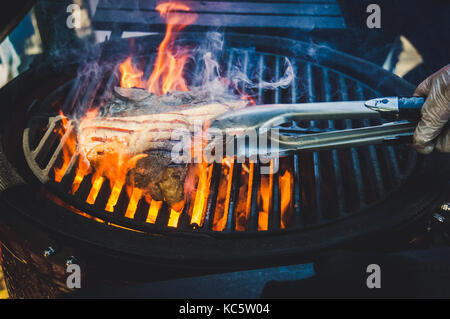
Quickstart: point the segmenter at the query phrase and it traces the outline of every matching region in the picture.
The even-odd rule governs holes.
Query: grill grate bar
[[[249,67],[249,52],[246,50],[244,50],[244,55],[243,68],[242,72],[248,77]],[[243,91],[246,95],[247,91],[244,83],[242,86],[242,93]]]
[[[229,199],[227,207],[227,220],[226,231],[235,231],[236,227],[236,217],[235,208],[237,204],[239,188],[239,177],[242,169],[242,165],[235,160],[233,160],[232,167],[231,177],[232,179],[231,184],[231,188],[229,194]]]
[[[398,181],[401,176],[400,170],[399,168],[399,164],[397,158],[395,154],[394,148],[391,146],[387,146],[386,151],[388,155],[388,159],[387,160],[392,164],[394,173],[394,179]]]
[[[277,230],[281,228],[281,211],[280,204],[281,198],[280,200],[279,178],[279,174],[278,172],[274,174],[273,175],[272,199],[272,208],[270,212],[269,210],[268,230]]]
[[[259,162],[255,162],[252,174],[253,174],[252,180],[251,199],[250,198],[251,204],[249,222],[249,230],[252,231],[256,232],[258,229],[258,222],[259,216],[257,200],[258,202],[258,190],[260,186],[260,166]]]
[[[259,57],[258,66],[258,104],[262,104],[263,100],[263,89],[261,84],[264,76],[265,65],[264,61],[265,57],[262,53]]]
[[[159,228],[164,228],[168,225],[170,216],[170,210],[165,202],[163,202],[162,206],[159,211],[157,218],[156,216],[155,226],[156,226]]]
[[[221,164],[217,163],[214,163],[212,168],[213,170],[211,180],[210,189],[210,193],[208,197],[206,212],[205,219],[203,225],[205,225],[207,229],[213,229],[213,224],[217,198],[219,186],[220,177],[221,169]]]
[[[180,216],[178,222],[178,228],[183,230],[187,229],[191,229],[194,225],[191,225],[191,216],[189,216],[189,208],[191,207],[190,203],[191,203],[190,199],[187,199]]]
[[[368,170],[372,172],[376,182],[376,188],[379,196],[381,197],[385,194],[384,189],[379,162],[377,155],[376,150],[374,145],[370,145],[367,147],[368,149],[371,161],[370,162],[370,166],[374,169],[370,169]],[[360,100],[364,100],[365,98],[364,92],[362,87],[358,82],[357,84],[357,95]],[[368,119],[364,119],[362,120],[363,126],[370,126],[370,123]]]
[[[101,86],[102,80],[104,77],[103,70],[102,72],[98,72],[94,74],[94,76],[89,77],[87,86],[83,96],[81,100],[78,104],[75,104],[75,108],[83,114],[85,114],[83,113],[91,108],[96,96],[97,92]]]
[[[47,164],[45,168],[45,169],[48,173],[54,166],[59,154],[60,154],[66,142],[70,135],[71,133],[72,135],[73,130],[72,125],[70,128],[65,131],[63,136],[60,139],[58,145],[55,150],[53,154]]]
[[[272,225],[273,197],[273,189],[274,175],[269,173],[268,179],[269,180],[265,179],[265,186],[263,186],[262,180],[260,186],[260,192],[261,202],[260,200],[261,207],[258,218],[258,230],[262,230],[264,231],[269,230]],[[269,168],[270,172],[273,172],[273,161],[271,160],[269,164]]]
[[[245,200],[245,230],[253,232],[260,230],[276,230],[285,227],[312,225],[354,212],[353,208],[359,201],[359,209],[367,205],[365,178],[371,174],[380,195],[390,187],[384,175],[385,159],[394,178],[405,175],[406,160],[400,157],[402,153],[397,154],[397,148],[368,146],[341,151],[336,150],[307,153],[298,153],[286,160],[291,162],[289,169],[293,183],[290,195],[283,194],[285,180],[281,180],[283,170],[269,176],[260,176],[260,162],[250,163],[249,176],[241,176],[244,166],[233,161],[229,170],[224,168],[226,164],[215,163],[209,169],[209,189],[201,222],[198,228],[193,225],[191,215],[194,203],[192,198],[188,198],[181,213],[175,213],[163,202],[156,215],[151,203],[146,202],[144,197],[131,199],[123,186],[116,206],[111,214],[123,220],[131,201],[133,202],[128,216],[137,222],[144,222],[160,228],[175,227],[182,230],[215,230],[233,232],[241,228],[243,208],[241,200]],[[318,100],[332,101],[336,99],[335,93],[339,93],[339,100],[348,100],[355,98],[364,99],[366,94],[375,94],[371,89],[359,83],[354,79],[338,72],[300,59],[291,61],[294,72],[301,81],[296,81],[288,88],[278,88],[270,92],[266,90],[260,85],[254,90],[242,85],[242,92],[253,96],[258,103],[314,102]],[[67,110],[76,106],[85,108],[108,98],[107,94],[117,82],[118,63],[107,73],[99,73],[89,79],[85,76],[75,79],[68,90],[68,94],[63,104],[63,109]],[[277,55],[256,53],[252,50],[230,49],[224,56],[227,68],[224,72],[230,77],[234,64],[240,64],[245,75],[256,75],[260,82],[267,80],[278,81],[283,73],[283,57]],[[109,181],[105,179],[96,197],[89,195],[93,182],[91,173],[82,178],[82,183],[75,194],[76,199],[83,201],[89,196],[93,207],[100,210],[105,208],[105,204],[111,192]],[[282,125],[283,133],[297,134],[310,129],[317,131],[332,129],[352,128],[356,122],[350,120],[338,121],[312,121],[308,123],[292,123],[290,127]],[[58,144],[47,145],[56,124],[52,122],[34,152],[47,148],[55,149],[53,156],[45,168],[51,170],[61,153],[61,149],[70,133],[68,130]],[[76,163],[80,160],[75,151],[61,182],[63,188],[70,189],[70,179],[75,180]],[[290,215],[282,216],[281,205],[285,200],[284,196],[291,196]],[[144,74],[150,73],[154,54],[148,59]],[[226,188],[227,196],[220,196],[219,192],[225,193],[225,188],[221,189],[225,178],[227,182]],[[369,120],[364,120],[356,125],[370,125]],[[336,214],[327,213],[336,204]],[[219,226],[214,227],[215,217],[219,217]],[[351,194],[348,193],[353,186],[355,191]],[[354,199],[355,205],[348,204]],[[348,212],[346,206],[352,206]],[[328,203],[328,195],[332,196]],[[249,185],[242,185],[248,181]]]
[[[74,81],[64,101],[62,108],[63,114],[67,114],[72,112],[75,105],[76,100],[77,100],[82,87],[81,83],[84,76],[80,76],[82,77],[77,77]]]
[[[301,204],[302,199],[301,186],[302,185],[300,175],[300,158],[299,153],[295,154],[293,159],[294,163],[294,216],[293,221],[294,225],[301,225],[302,219],[301,213],[302,202]],[[297,98],[298,86],[297,81],[293,81],[295,82],[291,85],[291,103],[297,103],[298,97]],[[296,75],[298,71],[297,64],[293,60],[292,65],[292,69]],[[298,124],[294,122],[294,128],[298,128]]]
[[[311,63],[307,63],[305,67],[305,76],[307,80],[307,101],[308,103],[312,103],[316,101],[315,90],[314,81],[313,68]],[[310,128],[316,128],[316,123],[313,119],[310,122]]]
[[[280,61],[280,57],[277,56],[275,59],[275,71],[274,78],[275,76],[275,81],[279,81],[281,72],[280,67],[281,69]],[[275,90],[274,95],[274,103],[279,105],[281,97],[280,89],[278,86]]]
[[[229,54],[228,58],[226,74],[227,78],[230,78],[231,76],[231,72],[233,64],[234,54],[235,50],[233,49],[229,51]]]
[[[301,225],[301,219],[302,221],[301,214],[301,185],[300,164],[300,158],[299,154],[294,154],[293,158],[294,170],[294,215],[293,222],[294,220],[294,225]]]
[[[316,197],[315,197],[317,213],[317,220],[319,221],[323,219],[322,195],[322,178],[320,170],[320,155],[318,152],[314,152],[313,155],[314,176],[315,180],[315,193]]]
[[[330,102],[332,101],[331,90],[331,86],[328,69],[324,68],[322,70],[323,82],[325,97],[325,102]],[[335,126],[334,120],[328,120],[328,128],[333,129]]]
[[[317,220],[322,220],[322,216],[321,183],[321,179],[319,157],[320,157],[318,152],[313,152],[313,158],[314,178],[315,192],[317,215]],[[316,100],[315,84],[313,68],[312,64],[308,62],[306,65],[305,71],[307,80],[307,102],[310,103],[315,102]],[[310,122],[310,129],[317,129],[316,121],[312,120]]]
[[[362,176],[360,163],[359,162],[359,158],[357,153],[356,148],[352,147],[350,151],[352,159],[353,169],[355,176],[359,202],[360,207],[363,207],[365,205],[364,201]],[[345,81],[345,77],[341,74],[339,74],[339,86],[341,94],[341,99],[346,102],[349,98],[348,87]],[[352,124],[351,120],[346,119],[345,122],[345,128],[348,129],[352,128]]]
[[[292,85],[290,86],[291,94],[291,103],[297,103],[298,98],[297,95],[298,89],[298,85],[297,81],[294,81]],[[291,61],[294,76],[298,71],[297,64],[294,62],[296,61]]]
[[[269,230],[275,229],[277,230],[281,228],[281,197],[279,183],[280,174],[279,176],[279,169],[273,177],[273,181],[272,200],[273,200],[272,207],[272,217],[269,216]],[[281,72],[280,57],[276,56],[275,59],[275,65],[274,69],[275,71],[274,75],[275,81],[279,81]],[[278,86],[274,93],[274,103],[279,104],[281,97],[280,89]],[[279,161],[280,160],[276,159],[278,167],[280,165]]]
[[[41,152],[50,136],[53,132],[55,128],[56,124],[57,121],[55,120],[49,119],[48,126],[46,131],[41,139],[35,149],[31,151],[30,156],[31,156],[34,161]]]
[[[119,69],[120,63],[117,63],[112,69],[107,81],[106,82],[104,90],[99,99],[101,103],[108,100],[111,96],[114,85],[117,85],[117,81],[119,78]]]
[[[337,190],[337,194],[339,215],[344,214],[344,189],[342,176],[341,169],[341,164],[339,159],[337,150],[333,149],[331,152],[333,161],[333,169],[335,174],[335,178]],[[325,95],[325,101],[328,102],[332,101],[331,86],[328,69],[323,68],[323,79]],[[335,128],[335,120],[328,120],[328,126],[331,130]]]
[[[337,188],[338,208],[340,216],[341,215],[345,213],[344,204],[344,192],[343,179],[340,167],[340,160],[338,156],[338,151],[336,150],[332,150],[333,167],[334,171]]]

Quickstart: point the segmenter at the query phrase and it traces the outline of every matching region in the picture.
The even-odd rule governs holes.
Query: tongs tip
[[[375,111],[380,112],[389,112],[398,111],[398,100],[394,97],[383,97],[381,98],[375,98],[364,102],[364,105],[368,108]]]

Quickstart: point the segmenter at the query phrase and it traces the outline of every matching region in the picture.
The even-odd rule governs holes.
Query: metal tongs
[[[261,105],[238,110],[224,114],[211,123],[210,129],[222,132],[226,136],[236,139],[242,139],[241,143],[234,143],[234,156],[265,156],[269,153],[273,155],[285,156],[301,150],[317,151],[327,149],[385,143],[391,143],[395,141],[410,142],[418,120],[420,116],[420,109],[423,104],[423,98],[408,98],[388,97],[364,101],[350,101],[317,103],[279,104]],[[320,132],[316,130],[302,130],[301,134],[287,134],[281,135],[277,129],[280,125],[294,121],[338,120],[369,119],[380,118],[380,114],[384,118],[394,119],[395,121],[379,125]],[[252,142],[247,136],[253,134],[256,132],[258,139],[258,143]],[[261,143],[261,139],[268,139],[268,143]]]

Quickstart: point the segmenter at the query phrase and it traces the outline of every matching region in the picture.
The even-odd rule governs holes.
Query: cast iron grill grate
[[[182,212],[174,212],[164,202],[149,202],[140,194],[129,194],[123,186],[113,211],[104,211],[111,193],[110,182],[103,180],[100,187],[93,187],[92,173],[83,177],[76,192],[71,193],[78,156],[73,156],[60,183],[54,181],[54,168],[62,164],[62,147],[73,130],[67,130],[62,138],[57,134],[62,122],[49,119],[41,114],[32,119],[24,134],[24,148],[27,161],[35,174],[55,194],[76,209],[105,222],[135,230],[154,232],[172,230],[203,232],[220,231],[225,233],[240,232],[276,231],[282,229],[298,229],[320,226],[357,213],[380,201],[401,185],[415,164],[415,153],[405,146],[370,146],[315,152],[302,152],[280,160],[280,170],[272,175],[259,175],[260,162],[240,164],[232,161],[224,164],[214,164],[208,167],[208,195],[202,199],[194,192],[186,201]],[[257,103],[290,103],[324,101],[364,100],[384,95],[353,76],[311,61],[307,58],[288,56],[294,68],[296,79],[290,87],[266,90],[261,87],[244,91],[255,98]],[[89,74],[77,78],[63,85],[44,101],[41,105],[54,105],[60,103],[63,114],[69,114],[75,110],[86,110],[92,105],[100,105],[109,98],[112,89],[119,82],[118,65],[104,68],[93,76]],[[250,77],[257,74],[260,80],[280,79],[284,71],[285,55],[231,47],[225,53],[221,62],[223,75],[229,73],[233,66],[238,65]],[[378,120],[327,120],[285,123],[279,127],[282,134],[300,134],[367,126],[380,124]],[[146,65],[144,76],[150,75],[154,54],[134,58],[137,64]],[[193,211],[196,202],[203,199],[203,210],[200,214]],[[97,194],[93,197],[92,190],[97,188]]]

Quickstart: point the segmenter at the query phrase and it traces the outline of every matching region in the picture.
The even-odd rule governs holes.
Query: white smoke
[[[201,63],[203,67],[202,71],[197,74],[193,74],[193,77],[200,79],[202,81],[196,81],[201,83],[199,89],[208,92],[212,99],[225,96],[236,95],[231,92],[234,89],[240,92],[240,87],[245,87],[248,89],[257,89],[274,90],[280,88],[286,88],[290,86],[296,78],[292,64],[287,57],[284,61],[284,74],[278,79],[268,80],[270,81],[250,79],[247,74],[243,72],[240,60],[236,62],[227,73],[226,77],[221,75],[220,61],[224,51],[224,43],[223,34],[216,32],[208,32],[204,42],[199,47],[195,49],[196,55],[201,57],[201,61],[196,61],[196,63]],[[256,72],[253,78],[260,78]],[[250,70],[248,73],[255,73]]]
[[[285,71],[283,75],[279,80],[275,81],[266,81],[262,80],[258,81],[254,81],[250,80],[246,74],[241,72],[235,65],[233,75],[231,80],[236,87],[241,83],[245,83],[247,88],[260,88],[269,90],[273,90],[279,88],[286,88],[290,86],[293,82],[295,78],[294,70],[291,63],[288,58],[285,58]]]

